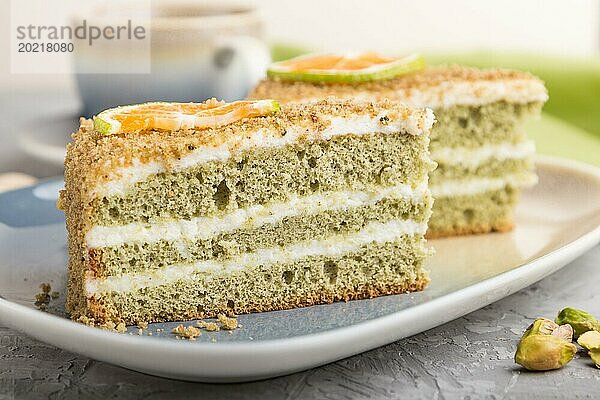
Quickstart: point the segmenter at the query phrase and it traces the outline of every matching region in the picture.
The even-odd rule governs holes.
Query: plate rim
[[[241,382],[288,374],[328,363],[378,347],[450,321],[498,300],[542,279],[559,269],[600,242],[600,225],[559,248],[493,277],[406,309],[355,324],[331,329],[326,331],[289,337],[246,342],[201,343],[184,341],[173,341],[150,337],[141,337],[113,333],[85,326],[65,318],[42,312],[10,301],[0,296],[0,323],[47,343],[92,358],[150,374],[181,379],[208,382]],[[547,156],[537,156],[535,164],[550,167],[558,167],[593,178],[600,184],[600,168],[582,162]],[[212,366],[192,372],[188,366],[199,362]],[[85,347],[81,342],[71,340],[72,335],[83,336],[86,342],[97,345]],[[447,303],[456,304],[451,315],[439,316],[441,310],[447,310]],[[394,332],[401,324],[411,326],[399,335]],[[153,359],[162,361],[159,367],[148,361]],[[340,346],[340,337],[344,337],[345,346]],[[247,360],[240,363],[240,358]]]

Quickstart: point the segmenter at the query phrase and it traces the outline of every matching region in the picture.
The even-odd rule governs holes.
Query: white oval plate
[[[139,337],[137,327],[130,328],[130,334],[113,333],[75,323],[66,318],[61,298],[51,302],[49,312],[37,311],[33,305],[33,298],[41,282],[51,282],[54,288],[64,294],[66,249],[62,214],[55,210],[53,196],[61,185],[61,181],[51,181],[32,187],[0,195],[0,322],[50,344],[103,361],[151,374],[187,380],[221,382],[247,381],[287,374],[324,364],[374,348],[440,325],[520,290],[557,270],[600,241],[600,169],[569,161],[543,157],[538,161],[539,185],[524,193],[516,214],[517,227],[513,232],[436,240],[431,242],[437,253],[428,261],[432,282],[424,292],[290,310],[239,316],[242,327],[232,332],[205,333],[195,342],[175,339],[169,332],[177,323],[152,324]]]

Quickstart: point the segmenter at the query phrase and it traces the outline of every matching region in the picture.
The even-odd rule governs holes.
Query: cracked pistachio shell
[[[522,339],[532,335],[550,335],[560,326],[554,322],[545,318],[537,318],[526,330],[523,335]]]
[[[590,350],[589,354],[592,360],[596,365],[599,369],[600,367],[600,348],[595,348],[591,350]]]
[[[578,344],[585,348],[585,349],[589,350],[596,349],[594,348],[600,349],[600,332],[596,331],[588,331],[579,336],[578,341],[577,339]]]
[[[529,370],[536,371],[541,371],[552,370],[561,368],[573,359],[573,357],[577,350],[575,345],[556,336],[550,335],[537,334],[525,337],[519,342],[515,358],[515,362],[520,365]]]
[[[556,323],[560,325],[565,324],[571,325],[574,331],[574,336],[577,337],[586,332],[592,330],[600,331],[600,322],[592,315],[584,311],[571,308],[565,308],[559,312],[555,320]]]

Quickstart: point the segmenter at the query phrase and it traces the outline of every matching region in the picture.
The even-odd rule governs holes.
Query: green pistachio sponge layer
[[[351,190],[363,190],[374,185],[419,184],[431,169],[433,165],[426,155],[428,136],[414,136],[399,132],[395,133],[379,133],[361,136],[347,135],[335,137],[328,141],[257,149],[224,162],[213,161],[181,171],[159,173],[135,184],[125,195],[97,198],[92,201],[94,211],[93,222],[99,225],[118,225],[133,222],[147,222],[153,219],[187,219],[203,215],[219,215],[255,204],[263,204],[273,201],[284,201],[292,195],[304,195],[328,191]]]
[[[110,247],[94,248],[89,250],[90,264],[96,267],[90,272],[96,277],[112,276],[157,269],[174,264],[213,259],[224,260],[243,253],[253,252],[258,249],[282,246],[313,239],[323,239],[334,234],[354,233],[365,227],[369,222],[376,221],[384,223],[396,219],[426,222],[429,217],[433,201],[430,196],[426,196],[423,202],[415,204],[406,199],[385,198],[375,203],[346,209],[330,210],[311,214],[307,213],[292,217],[287,217],[276,223],[271,223],[257,227],[244,227],[208,238],[186,238],[175,241],[162,240],[152,243],[138,241]]]
[[[337,257],[319,256],[307,257],[292,263],[283,262],[272,265],[242,269],[238,271],[206,274],[198,273],[188,279],[178,281],[173,284],[156,286],[127,292],[106,292],[95,295],[90,301],[88,317],[100,322],[111,320],[121,320],[127,323],[179,320],[213,317],[220,313],[236,314],[293,308],[336,301],[366,298],[422,290],[429,281],[426,271],[422,269],[423,262],[429,251],[421,235],[413,236],[406,235],[396,241],[382,244],[371,243],[354,252]]]

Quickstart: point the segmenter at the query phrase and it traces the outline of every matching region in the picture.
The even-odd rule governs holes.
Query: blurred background
[[[61,174],[64,149],[80,115],[90,116],[105,107],[134,101],[155,100],[201,101],[212,96],[233,100],[244,97],[249,88],[263,75],[265,66],[272,60],[284,59],[309,51],[350,51],[373,50],[392,55],[421,52],[430,64],[459,63],[483,67],[500,66],[530,71],[545,80],[550,93],[543,119],[530,123],[529,132],[536,140],[539,152],[571,158],[600,166],[600,0],[502,0],[481,2],[476,0],[422,1],[396,0],[306,0],[300,1],[258,0],[233,2],[146,0],[151,9],[151,47],[150,72],[138,74],[80,73],[85,63],[113,65],[123,62],[123,56],[106,50],[99,56],[74,52],[41,66],[53,71],[50,64],[56,61],[59,73],[20,73],[11,68],[11,34],[0,36],[0,186],[30,182],[23,174],[42,178]],[[105,2],[52,1],[50,8],[41,11],[35,0],[12,0],[0,3],[0,16],[5,26],[11,26],[16,13],[51,18],[53,24],[70,24],[77,18],[114,17],[115,7],[100,11]],[[140,4],[121,0],[116,8]]]

